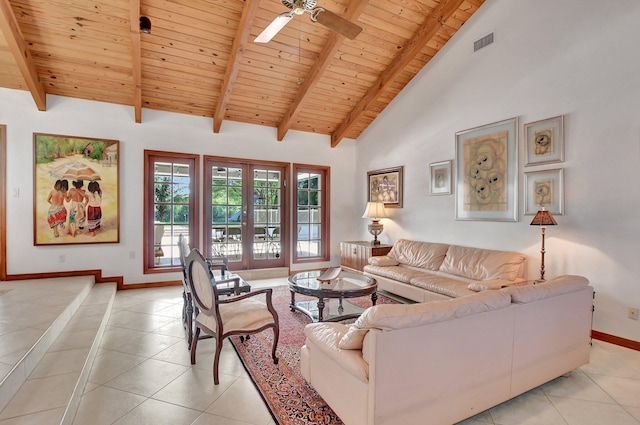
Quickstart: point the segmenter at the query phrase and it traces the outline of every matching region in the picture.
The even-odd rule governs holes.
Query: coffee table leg
[[[292,291],[290,291],[291,293],[290,309],[293,313],[295,310],[295,293]]]
[[[317,303],[318,309],[318,322],[322,322],[323,320],[323,310],[325,305],[324,300],[323,298],[319,298],[318,305]]]
[[[377,293],[375,292],[373,292],[371,296],[372,304],[374,306],[376,305],[377,297]]]

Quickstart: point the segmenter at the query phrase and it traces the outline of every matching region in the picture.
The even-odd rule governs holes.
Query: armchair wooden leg
[[[219,360],[222,348],[222,346],[223,340],[220,338],[216,336],[216,350],[214,356],[213,371],[214,385],[218,385],[219,383]]]
[[[196,362],[196,352],[198,340],[199,339],[200,329],[199,327],[196,327],[195,333],[192,340],[191,345],[191,363],[193,366]]]
[[[191,346],[193,337],[193,305],[192,301],[191,294],[187,294],[186,317],[186,322],[188,338],[188,348]]]
[[[279,329],[277,325],[275,328],[274,326],[274,338],[272,350],[272,358],[274,362],[274,364],[278,365],[279,360],[276,356],[276,351],[279,338]]]

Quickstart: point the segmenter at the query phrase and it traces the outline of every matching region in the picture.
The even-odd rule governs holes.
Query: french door
[[[224,256],[228,258],[229,269],[233,270],[284,267],[288,256],[289,246],[288,242],[287,185],[288,164],[205,156],[205,171],[204,197],[205,205],[205,238],[206,254],[211,257],[216,256]]]

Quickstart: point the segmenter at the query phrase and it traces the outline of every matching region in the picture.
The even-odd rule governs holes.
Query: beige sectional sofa
[[[488,289],[455,298],[440,295],[441,300],[411,304],[385,304],[368,308],[352,326],[339,323],[315,323],[305,326],[306,343],[301,350],[301,371],[304,376],[347,425],[450,425],[476,414],[573,370],[589,361],[593,291],[586,278],[578,276],[565,276],[539,284],[512,285],[501,289]],[[485,284],[496,277],[488,269],[481,272],[482,266],[477,263],[473,276],[482,277]],[[522,279],[518,270],[514,279]]]
[[[400,238],[387,255],[369,258],[369,264],[364,267],[364,274],[373,277],[377,280],[379,289],[419,302],[423,302],[470,295],[485,288],[498,289],[502,287],[522,283],[526,277],[526,258],[524,254],[436,243],[415,241]]]

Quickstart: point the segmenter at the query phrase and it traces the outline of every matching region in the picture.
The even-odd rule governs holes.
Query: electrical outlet
[[[634,307],[628,307],[628,318],[635,320],[638,320],[639,316],[639,309]]]
[[[130,251],[129,254],[129,258],[131,259],[135,259],[135,251]]]
[[[65,263],[66,261],[66,256],[63,254],[59,256],[59,262],[61,263]]]

